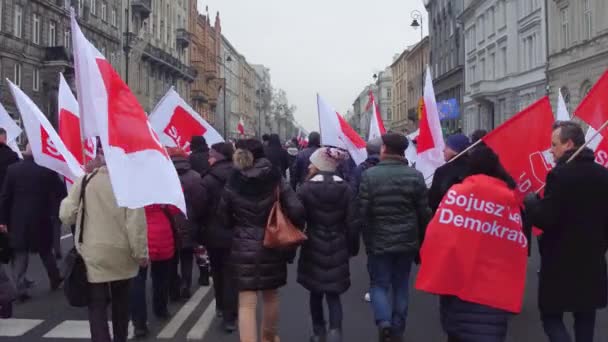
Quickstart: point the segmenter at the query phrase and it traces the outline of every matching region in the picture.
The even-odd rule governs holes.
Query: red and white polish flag
[[[428,185],[432,182],[432,176],[437,168],[441,166],[445,163],[443,152],[445,145],[437,107],[430,68],[427,66],[426,76],[424,89],[422,113],[419,124],[419,134],[417,140],[417,155],[416,168],[422,173]]]
[[[60,72],[60,78],[58,94],[58,106],[59,136],[65,144],[67,148],[81,165],[83,166],[96,157],[96,138],[90,138],[83,142],[80,123],[79,105],[63,75]]]
[[[0,103],[0,126],[6,130],[7,134],[7,145],[21,158],[23,158],[22,154],[17,144],[16,139],[22,134],[22,130],[12,118],[8,113],[4,107]]]
[[[238,131],[241,135],[245,135],[245,130],[244,123],[242,118],[241,117],[238,123],[237,129]]]
[[[372,90],[369,93],[369,101],[366,107],[366,111],[372,110],[372,115],[370,115],[370,128],[368,141],[374,139],[381,137],[386,131],[381,114],[378,106],[376,102]]]
[[[153,204],[168,204],[176,206],[185,213],[186,209],[183,191],[175,168],[163,146],[154,131],[143,109],[129,88],[105,58],[85,37],[77,23],[75,14],[72,9],[71,22],[78,95],[81,117],[85,139],[98,134],[101,142],[113,189],[119,207],[138,208]]]
[[[323,100],[320,95],[317,95],[317,99],[319,118],[319,122],[321,134],[321,141],[323,145],[338,147],[347,150],[356,164],[359,165],[367,158],[366,143],[347,122],[343,117]]]
[[[69,151],[59,136],[46,117],[32,100],[18,87],[11,82],[7,80],[12,93],[22,118],[25,129],[35,162],[39,165],[48,168],[69,179],[76,179],[83,176],[84,172],[80,164]]]
[[[189,153],[191,152],[190,141],[193,136],[203,136],[210,146],[217,143],[224,142],[222,136],[205,120],[171,87],[167,93],[159,102],[152,112],[149,117],[150,122],[154,130],[158,135],[161,142],[164,146],[174,147],[178,147]]]

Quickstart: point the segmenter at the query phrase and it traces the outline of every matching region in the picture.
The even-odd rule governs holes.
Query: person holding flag
[[[469,138],[463,134],[453,134],[447,138],[446,145],[444,149],[444,158],[447,163],[441,166],[435,171],[432,184],[429,193],[429,207],[435,212],[444,196],[453,185],[461,182],[464,178],[468,171],[468,156],[464,155],[458,156],[470,146]]]
[[[525,287],[528,241],[523,232],[519,201],[515,191],[516,183],[500,164],[498,156],[488,147],[480,146],[473,150],[467,163],[469,173],[462,183],[454,185],[448,190],[427,230],[421,252],[421,265],[416,282],[416,289],[440,296],[441,325],[448,336],[448,342],[474,341],[495,342],[506,341],[509,314],[521,312]]]
[[[608,200],[608,170],[594,161],[595,157],[592,151],[585,147],[585,135],[579,124],[569,121],[559,121],[554,124],[551,152],[557,164],[548,174],[543,199],[534,194],[526,196],[525,205],[530,222],[544,231],[540,246],[542,251],[539,285],[539,304],[544,330],[551,342],[572,341],[563,321],[564,312],[572,312],[574,316],[574,329],[577,342],[593,342],[594,336],[596,310],[607,307],[608,298],[608,283],[606,257],[608,245],[608,218],[605,207]],[[580,155],[574,155],[581,149]]]

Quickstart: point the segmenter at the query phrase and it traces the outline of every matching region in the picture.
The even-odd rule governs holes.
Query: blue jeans
[[[546,334],[551,342],[571,342],[572,340],[563,322],[563,313],[553,314],[543,313],[541,317],[543,323],[543,327]],[[575,342],[593,342],[596,316],[596,311],[591,311],[589,312],[585,312],[573,313],[574,320]]]
[[[409,277],[414,257],[411,253],[394,253],[396,254],[368,255],[368,270],[370,277],[370,295],[376,323],[379,328],[391,327],[393,334],[400,335],[404,334],[408,308],[409,288]],[[389,300],[389,296],[391,288],[393,292],[392,305]]]

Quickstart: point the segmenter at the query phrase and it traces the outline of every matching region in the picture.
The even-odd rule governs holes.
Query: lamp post
[[[125,26],[126,31],[124,35],[127,37],[125,37],[126,42],[123,48],[124,49],[125,57],[125,82],[128,86],[129,84],[129,66],[130,44],[130,8],[131,5],[130,0],[127,0],[127,8],[125,9],[126,13],[125,12],[126,20],[126,28]]]
[[[232,56],[228,55],[225,60],[226,61],[222,63],[224,70],[224,76],[223,97],[223,105],[224,109],[223,122],[223,127],[224,139],[227,139],[228,137],[226,129],[227,129],[226,122],[227,122],[226,117],[227,117],[226,100],[227,77],[226,70],[226,62],[228,63],[232,62]]]
[[[263,97],[265,93],[265,89],[259,89],[255,91],[257,96],[261,101],[258,102],[257,110],[258,108],[258,126],[259,124],[258,132],[258,136],[261,140],[262,134],[262,117]]]
[[[421,36],[421,41],[419,42],[422,42],[424,38],[423,31],[423,16],[421,12],[417,10],[413,10],[411,13],[411,17],[413,20],[410,26],[415,30],[419,28],[420,28]],[[421,83],[422,87],[421,90],[425,89],[424,88],[424,56],[423,51],[421,51]],[[420,48],[422,49],[422,45]]]

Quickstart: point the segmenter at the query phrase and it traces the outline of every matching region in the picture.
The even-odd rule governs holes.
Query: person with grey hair
[[[605,209],[608,198],[608,170],[595,162],[594,152],[586,147],[575,157],[575,153],[585,144],[585,136],[579,124],[569,121],[565,121],[554,124],[551,152],[557,164],[548,174],[543,199],[535,194],[527,195],[525,202],[528,217],[533,225],[544,231],[539,244],[541,255],[541,268],[539,276],[539,304],[544,331],[551,342],[572,341],[563,321],[563,314],[570,311],[574,317],[574,330],[577,342],[593,342],[594,334],[596,311],[606,307],[608,302],[608,282],[606,256],[608,245],[608,216]]]

